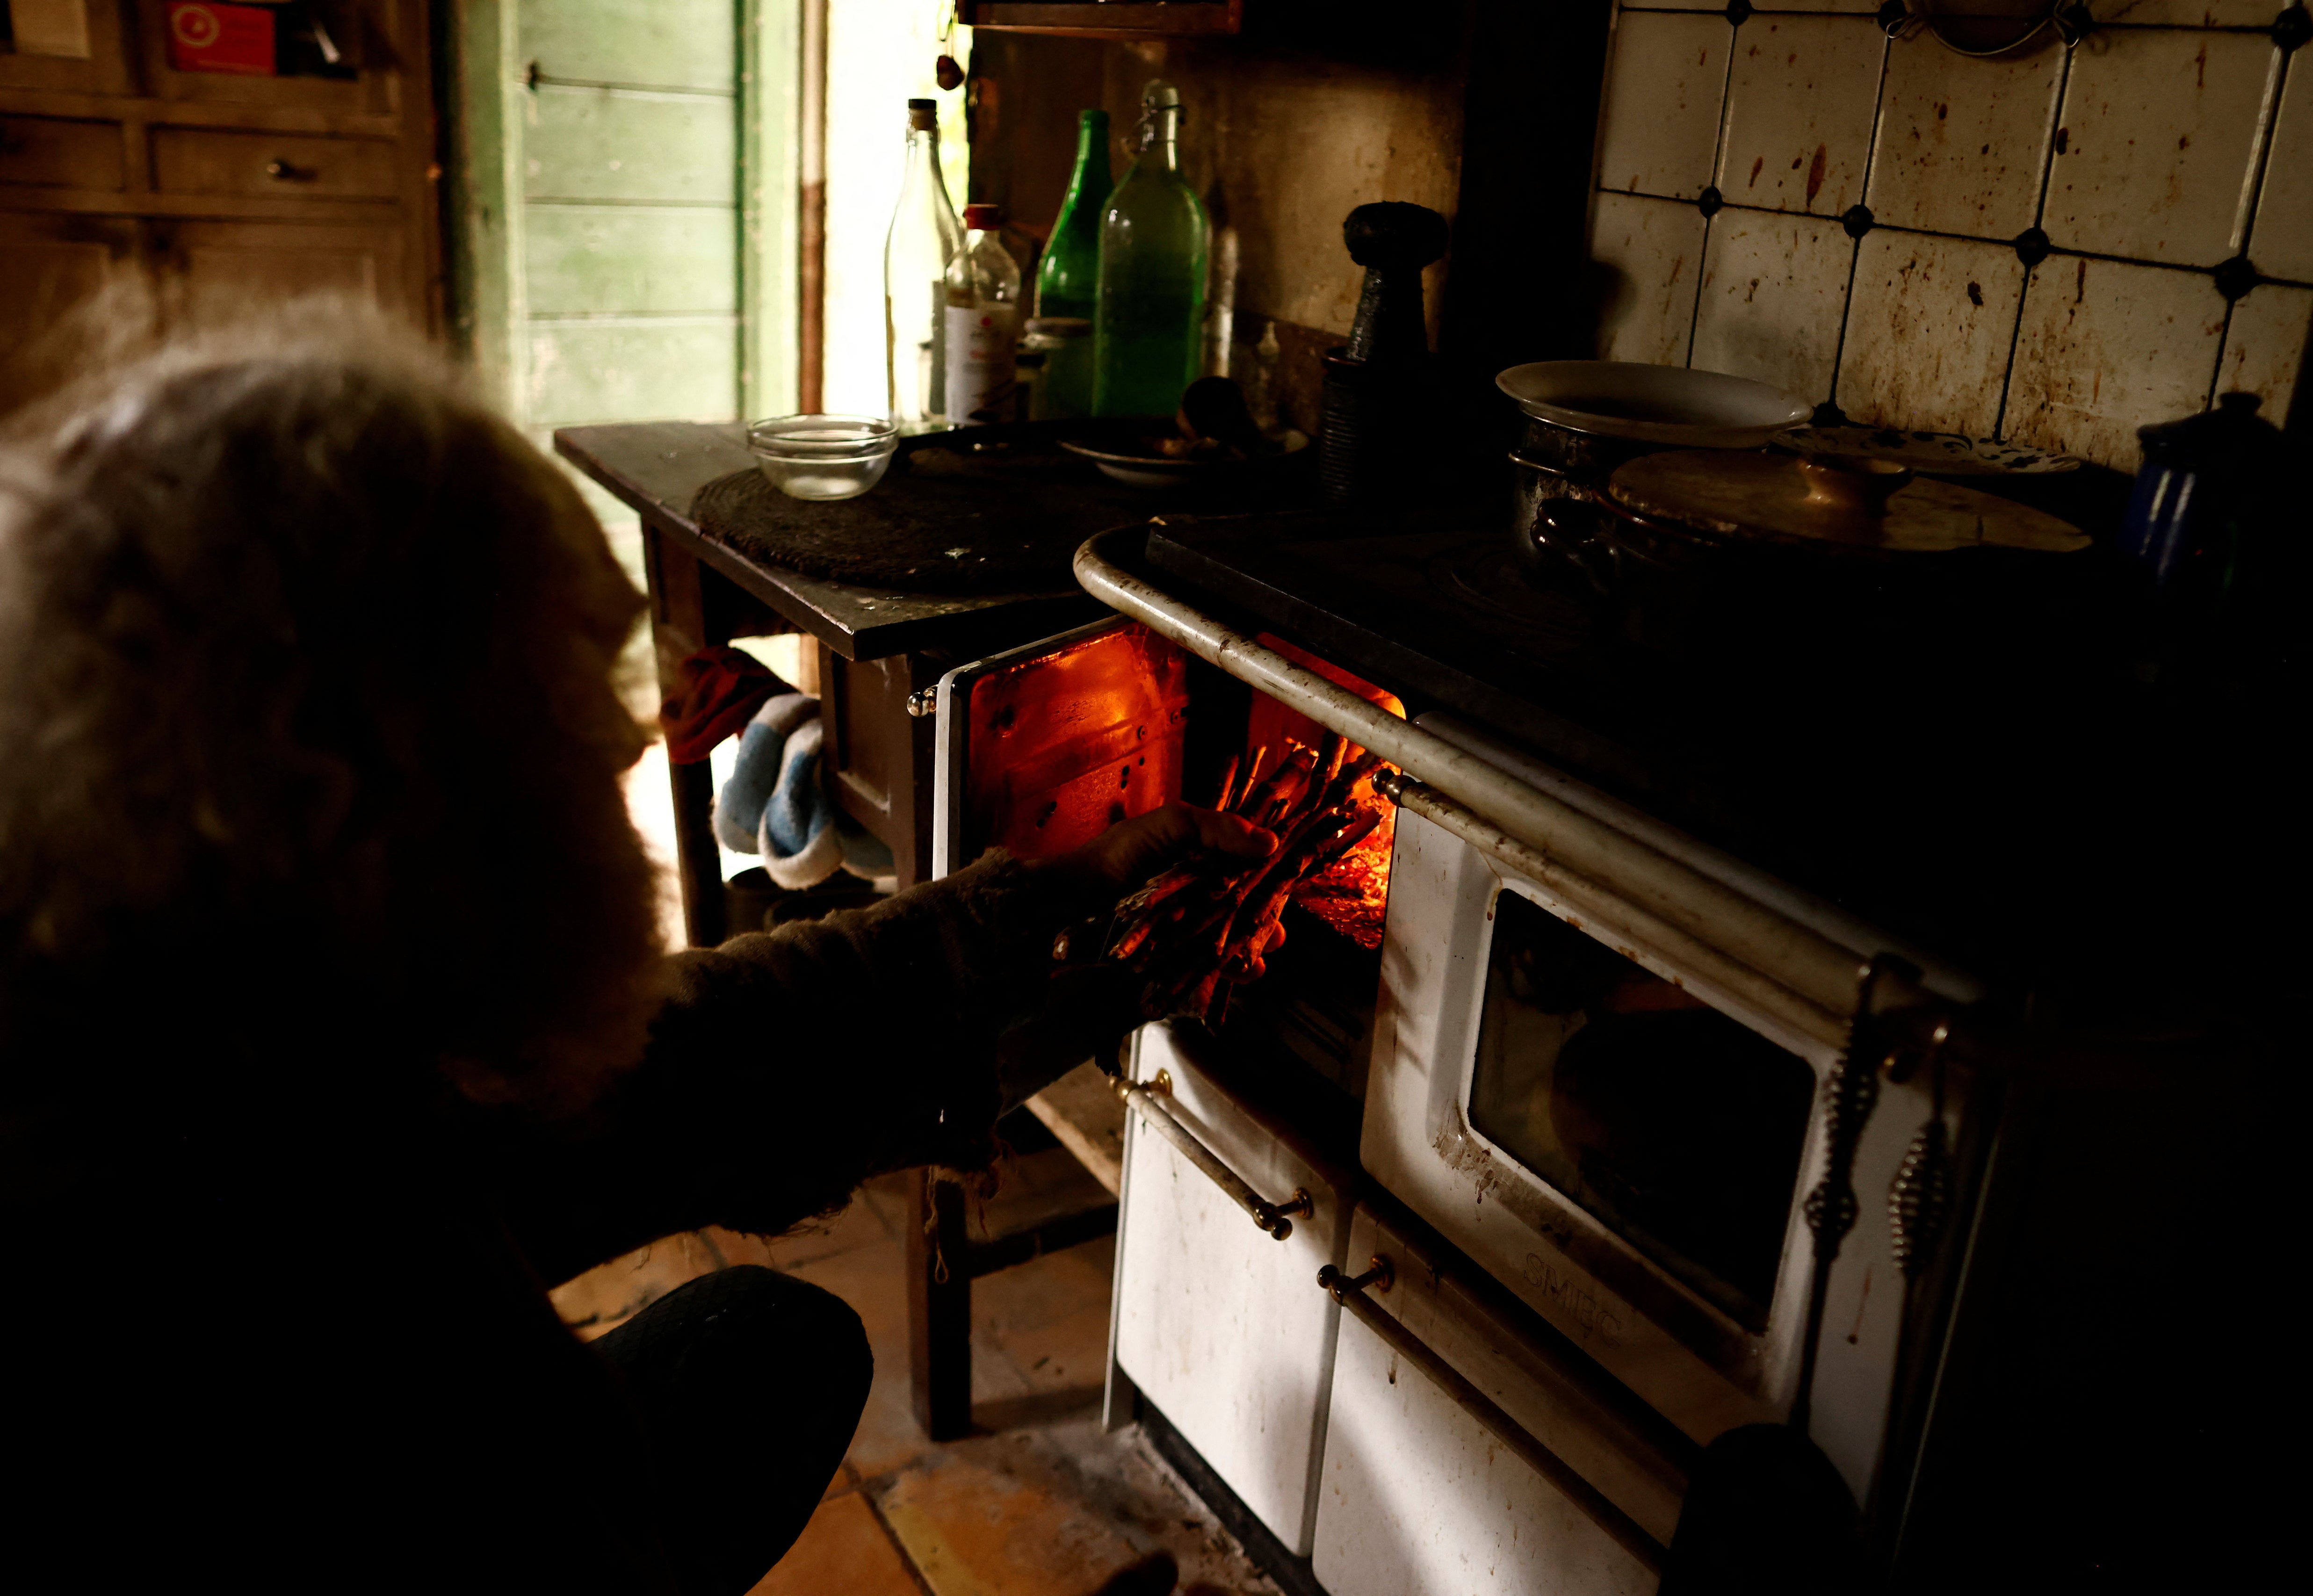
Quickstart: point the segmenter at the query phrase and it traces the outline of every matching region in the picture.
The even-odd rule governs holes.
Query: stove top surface
[[[1972,550],[1909,572],[1850,574],[1827,584],[1804,562],[1703,580],[1686,602],[1637,623],[1619,607],[1527,568],[1497,516],[1478,508],[1362,520],[1328,512],[1162,523],[1150,534],[1148,562],[1314,652],[1402,694],[1412,713],[1442,707],[1527,746],[1553,765],[1868,918],[2015,987],[2044,985],[2068,961],[2095,963],[2157,910],[2140,880],[2116,896],[2112,858],[2137,846],[2146,806],[2183,820],[2207,808],[2210,726],[2185,729],[2203,754],[2178,753],[2174,730],[2153,732],[2115,662],[2110,566],[2091,557]],[[2173,883],[2192,889],[2166,912],[2194,919],[2207,874]]]

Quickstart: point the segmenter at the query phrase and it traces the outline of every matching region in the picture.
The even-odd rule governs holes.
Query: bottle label
[[[945,414],[952,424],[963,425],[1011,420],[1015,386],[1015,350],[1018,307],[1005,303],[987,303],[972,307],[947,306],[945,310]]]

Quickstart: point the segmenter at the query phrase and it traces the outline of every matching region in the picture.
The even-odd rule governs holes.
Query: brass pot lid
[[[1924,553],[1982,547],[2067,552],[2088,548],[2090,539],[2070,523],[2032,508],[1956,485],[1922,478],[1912,479],[1886,496],[1884,513],[1871,513],[1875,492],[1846,493],[1799,459],[1746,452],[1695,450],[1655,453],[1629,462],[1614,471],[1607,492],[1633,512],[1708,532],[1785,543],[1826,546],[1859,553]]]

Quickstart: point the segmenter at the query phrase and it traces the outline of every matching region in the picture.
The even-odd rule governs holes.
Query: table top
[[[1042,628],[1056,631],[1087,618],[1097,605],[1079,590],[1007,594],[947,595],[902,592],[828,581],[752,559],[703,532],[690,513],[696,493],[709,481],[751,466],[743,425],[667,422],[603,425],[558,429],[553,434],[556,452],[705,563],[848,660],[869,660],[927,649],[1009,646]]]

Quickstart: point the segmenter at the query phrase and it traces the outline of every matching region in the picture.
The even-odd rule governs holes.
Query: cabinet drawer
[[[120,130],[116,123],[36,117],[0,116],[0,183],[47,186],[112,192],[125,186],[125,169]]]
[[[154,185],[160,191],[177,194],[342,199],[392,199],[398,192],[394,145],[386,141],[163,128],[153,133]]]

